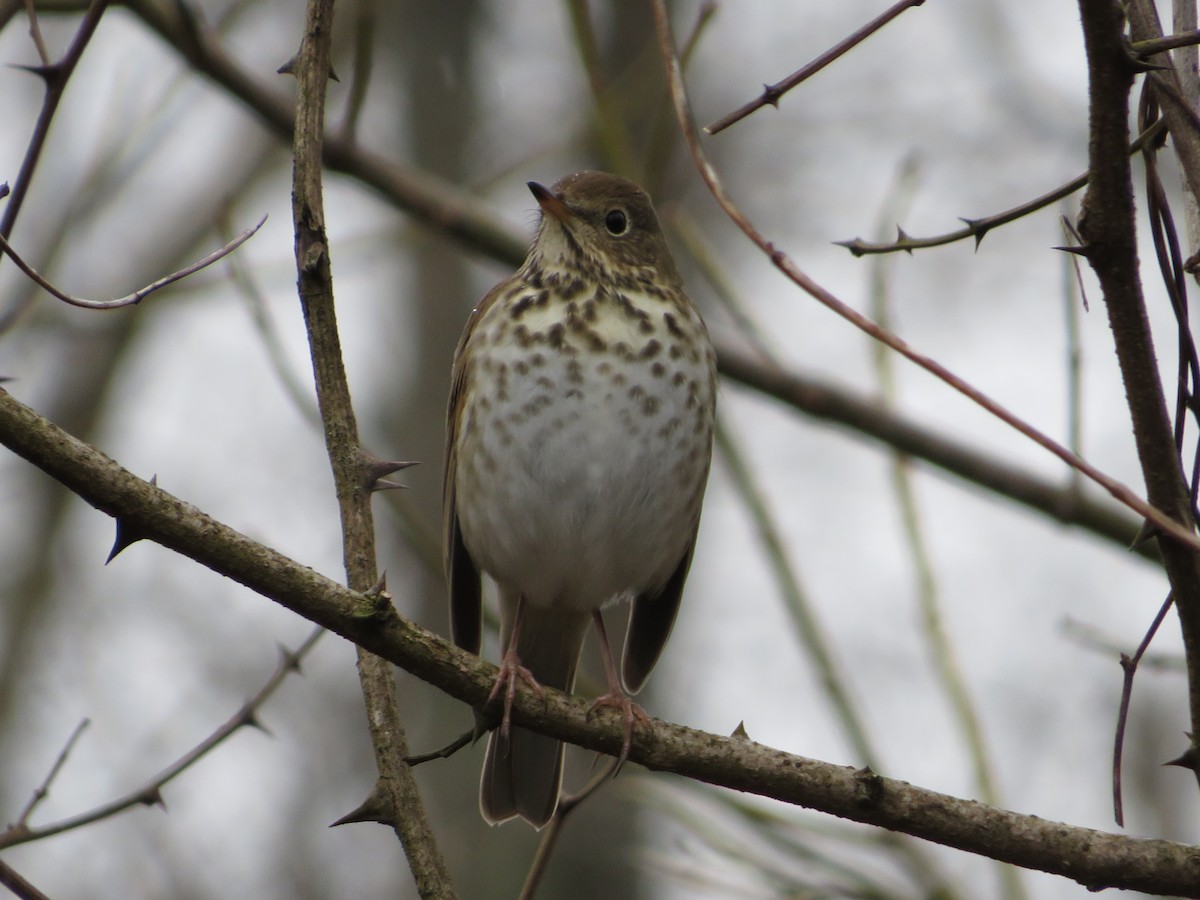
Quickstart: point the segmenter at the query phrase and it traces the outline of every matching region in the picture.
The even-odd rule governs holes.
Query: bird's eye
[[[625,234],[629,228],[628,218],[625,212],[619,209],[614,209],[607,213],[605,219],[605,225],[609,233],[615,236],[619,236]]]

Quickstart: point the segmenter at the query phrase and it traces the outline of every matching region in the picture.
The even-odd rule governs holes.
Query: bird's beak
[[[537,202],[544,213],[563,223],[575,218],[575,214],[563,201],[560,197],[539,183],[531,181],[527,184]]]

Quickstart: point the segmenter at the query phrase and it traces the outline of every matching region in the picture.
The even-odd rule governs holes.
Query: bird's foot
[[[539,698],[544,696],[544,691],[528,668],[522,665],[520,659],[514,649],[506,651],[499,664],[499,672],[484,707],[490,706],[503,690],[503,710],[500,727],[500,733],[503,739],[508,740],[511,728],[511,709],[515,698],[517,682],[522,680]]]
[[[613,687],[610,691],[594,700],[588,711],[589,718],[600,708],[615,708],[621,716],[624,726],[624,736],[614,776],[628,758],[635,724],[640,722],[648,732],[653,729],[653,718],[621,688]]]

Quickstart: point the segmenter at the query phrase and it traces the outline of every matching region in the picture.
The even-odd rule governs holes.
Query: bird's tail
[[[541,828],[551,819],[557,806],[562,779],[563,745],[559,740],[513,726],[506,741],[496,729],[489,737],[483,769],[480,796],[482,815],[490,824],[497,824],[519,815],[536,828]],[[544,609],[524,604],[516,649],[520,662],[543,687],[572,691],[577,665],[591,617],[587,612]],[[502,601],[501,648],[508,647],[517,604],[506,596]]]

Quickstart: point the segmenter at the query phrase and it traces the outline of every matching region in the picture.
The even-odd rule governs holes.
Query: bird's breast
[[[699,316],[690,305],[656,295],[622,292],[552,299],[533,290],[492,307],[480,318],[467,348],[468,384],[459,424],[456,481],[458,513],[466,545],[480,566],[498,581],[523,592],[533,603],[597,606],[619,593],[656,587],[670,575],[694,535],[710,456],[715,384],[714,354]]]

